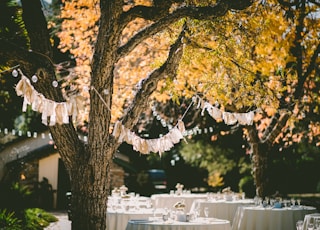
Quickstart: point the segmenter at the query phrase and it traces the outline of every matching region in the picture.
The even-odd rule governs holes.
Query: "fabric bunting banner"
[[[204,111],[207,110],[208,114],[217,121],[219,121],[223,120],[225,124],[229,125],[233,125],[237,123],[241,124],[242,125],[251,125],[253,124],[254,116],[255,115],[254,111],[251,111],[247,113],[237,113],[225,112],[207,102],[204,101],[200,98],[198,98],[199,102],[198,103],[198,108],[202,108],[202,115],[204,115]]]
[[[31,84],[29,79],[23,75],[22,75],[21,80],[17,84],[15,88],[16,92],[18,96],[23,96],[24,98],[22,109],[23,113],[27,110],[27,106],[31,105],[32,110],[42,113],[42,124],[52,126],[56,124],[65,124],[69,123],[69,116],[73,116],[71,117],[75,120],[79,112],[82,107],[81,98],[77,96],[72,97],[67,100],[67,102],[56,102],[48,99],[34,89],[34,88]],[[49,122],[47,121],[49,117]]]
[[[113,133],[113,137],[118,138],[118,142],[121,143],[124,141],[132,145],[134,150],[139,152],[143,154],[148,154],[151,152],[159,153],[160,155],[164,152],[170,150],[176,144],[180,142],[180,140],[184,138],[183,134],[185,131],[185,127],[183,121],[180,120],[177,125],[173,128],[165,135],[159,138],[155,139],[144,139],[140,137],[133,132],[128,129],[123,125],[122,125],[120,121],[116,122],[114,128]]]

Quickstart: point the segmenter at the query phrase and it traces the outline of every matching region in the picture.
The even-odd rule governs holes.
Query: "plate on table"
[[[132,219],[128,221],[131,223],[148,223],[153,222],[151,220],[147,219]]]

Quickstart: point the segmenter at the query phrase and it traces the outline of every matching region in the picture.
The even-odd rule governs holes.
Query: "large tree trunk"
[[[263,198],[270,195],[274,193],[272,185],[270,181],[270,173],[268,165],[269,165],[270,161],[269,157],[272,150],[272,146],[274,141],[280,133],[285,125],[290,116],[287,112],[282,115],[276,114],[273,119],[273,122],[269,125],[269,129],[266,130],[263,137],[260,139],[258,136],[258,132],[254,126],[248,127],[248,131],[249,136],[248,141],[250,145],[252,157],[252,166],[254,181],[256,188],[256,195]]]
[[[267,185],[267,179],[268,157],[268,148],[265,144],[261,144],[257,135],[256,131],[254,127],[248,127],[249,132],[249,136],[248,141],[250,145],[252,157],[252,168],[254,181],[256,188],[256,196],[263,197],[266,195]]]
[[[270,178],[269,180],[268,164],[269,148],[266,144],[258,143],[254,143],[250,142],[250,143],[252,150],[252,168],[255,186],[256,186],[256,195],[260,197],[264,197],[268,195],[270,190],[269,184]]]
[[[92,155],[91,159],[86,159],[85,156],[74,164],[71,171],[72,207],[71,205],[72,217],[72,229],[106,229],[106,222],[107,200],[110,189],[110,175],[107,173],[110,172],[111,159],[107,159],[104,155],[112,155],[111,149],[104,150],[98,150]]]

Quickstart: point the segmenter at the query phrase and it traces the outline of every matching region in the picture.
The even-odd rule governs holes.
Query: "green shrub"
[[[0,230],[21,230],[22,228],[21,221],[22,223],[22,221],[15,217],[15,213],[13,212],[7,212],[7,210],[5,209],[1,210],[0,211]]]
[[[49,226],[50,222],[55,222],[59,220],[54,216],[41,209],[37,208],[32,208],[30,209],[26,209],[25,212],[25,229],[28,230],[41,230],[48,226]]]

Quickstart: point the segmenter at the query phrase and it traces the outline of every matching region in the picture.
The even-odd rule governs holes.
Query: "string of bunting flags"
[[[180,142],[180,140],[184,138],[183,134],[185,131],[185,127],[183,121],[179,120],[177,125],[168,132],[167,134],[155,139],[146,139],[142,138],[127,128],[118,121],[115,124],[113,131],[113,136],[118,139],[118,142],[121,143],[124,141],[127,143],[132,145],[134,150],[139,152],[143,154],[148,154],[151,152],[160,153],[160,157],[163,152],[170,150],[176,144]]]
[[[193,99],[198,108],[202,109],[202,113],[200,114],[204,115],[204,111],[206,110],[211,117],[217,121],[219,121],[223,120],[225,124],[230,125],[236,125],[234,124],[238,123],[241,125],[252,125],[254,119],[255,111],[250,111],[246,113],[235,113],[222,111],[208,102],[205,101],[198,96],[194,96]]]
[[[77,95],[67,98],[66,102],[56,102],[52,100],[45,98],[45,96],[37,91],[31,84],[29,79],[24,75],[20,69],[18,70],[21,75],[21,80],[17,84],[15,88],[17,95],[24,97],[22,109],[23,112],[26,112],[27,108],[27,105],[31,105],[32,110],[36,111],[42,114],[42,124],[52,126],[57,123],[60,124],[69,124],[69,116],[72,116],[73,119],[77,119],[76,118],[82,108],[81,98]],[[48,121],[48,117],[50,117],[49,123]]]
[[[198,128],[190,131],[186,131],[182,120],[183,118],[190,108],[192,104],[196,104],[198,109],[202,109],[202,115],[204,115],[205,109],[212,118],[218,121],[223,121],[228,125],[233,125],[237,123],[244,125],[253,125],[254,111],[251,111],[247,113],[234,113],[222,111],[208,102],[202,99],[198,96],[194,96],[189,106],[182,117],[175,126],[168,125],[169,131],[168,133],[155,139],[144,139],[122,125],[120,121],[116,121],[112,134],[117,138],[119,143],[126,142],[132,145],[134,150],[138,151],[143,154],[148,154],[151,152],[157,152],[160,154],[171,149],[174,145],[178,143],[183,139],[185,135],[189,135],[193,133],[202,132]],[[56,124],[68,124],[70,115],[74,120],[79,113],[83,106],[80,97],[74,96],[66,99],[66,102],[56,102],[46,98],[33,87],[29,79],[18,68],[21,78],[15,88],[17,95],[24,97],[22,111],[25,112],[29,104],[33,110],[42,114],[42,124],[52,126]],[[165,121],[161,119],[161,125],[166,126]],[[208,131],[213,132],[212,127],[210,127]],[[153,115],[157,115],[155,111],[153,109]],[[16,72],[12,75],[16,77]],[[205,133],[208,130],[204,130]],[[97,94],[100,94],[96,91]]]

